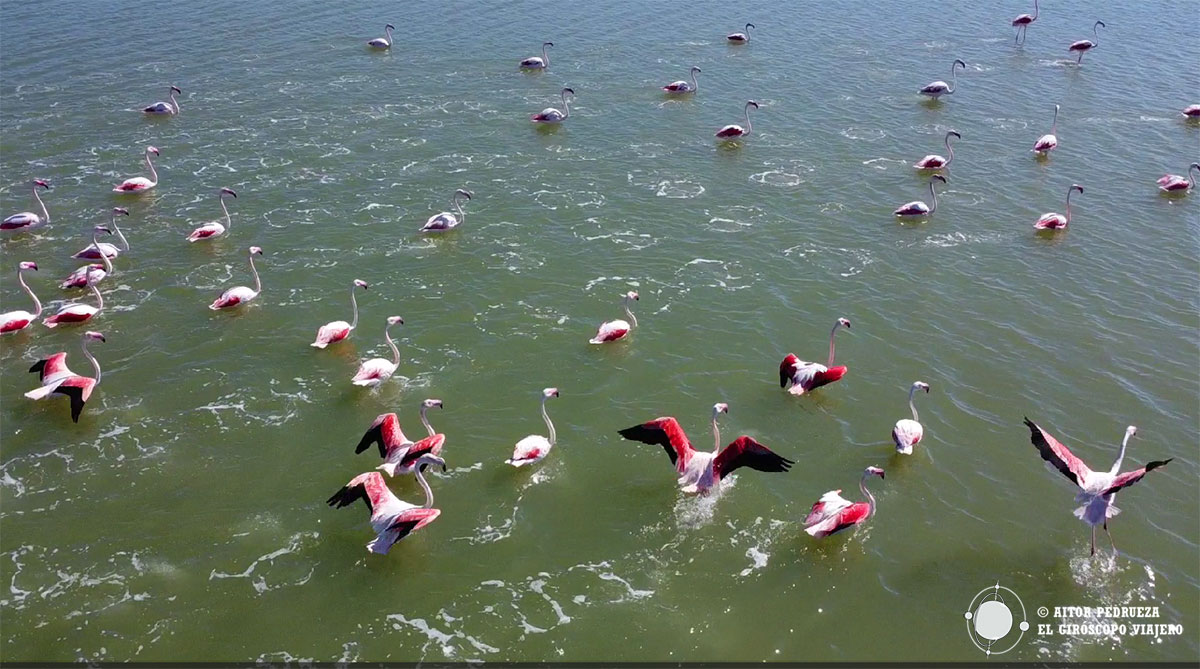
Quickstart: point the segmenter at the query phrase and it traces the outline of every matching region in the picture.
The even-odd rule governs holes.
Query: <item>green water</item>
[[[78,329],[37,327],[1,342],[0,651],[6,659],[627,660],[981,660],[962,619],[975,593],[998,582],[1019,594],[1034,625],[1038,606],[1154,605],[1185,634],[1167,638],[1027,634],[1003,660],[1196,660],[1200,655],[1200,553],[1198,288],[1200,197],[1161,198],[1153,181],[1200,156],[1200,130],[1178,114],[1200,91],[1195,7],[1179,1],[1096,9],[1076,0],[1046,6],[1018,49],[1008,24],[1025,3],[791,3],[782,7],[678,2],[535,3],[525,2],[397,6],[391,15],[357,3],[4,3],[0,8],[0,198],[5,214],[28,209],[27,178],[49,178],[50,226],[0,242],[3,310],[29,308],[13,272],[21,259],[40,263],[29,283],[51,304],[76,296],[56,287],[116,198],[109,188],[140,171],[142,147],[159,146],[160,187],[130,201],[125,230],[132,246],[103,285],[106,309],[93,324],[108,340],[93,347],[105,376],[76,426],[62,399],[31,403],[31,362],[64,349],[79,372]],[[353,448],[376,414],[396,410],[411,435],[424,397],[444,399],[433,425],[446,434],[450,473],[430,478],[441,517],[382,556],[368,555],[364,508],[331,510],[324,499],[378,460]],[[671,414],[704,446],[710,405],[729,402],[723,437],[747,433],[798,463],[787,475],[740,470],[716,497],[683,497],[661,448],[621,441],[616,429]],[[1068,482],[1043,467],[1021,422],[1028,414],[1098,469],[1108,469],[1126,424],[1140,427],[1125,465],[1175,458],[1120,496],[1111,530],[1122,555],[1091,558]],[[799,524],[812,502],[833,487],[858,500],[857,478],[866,465],[882,466],[877,515],[859,529],[816,543]],[[847,378],[806,398],[780,391],[775,369],[786,352],[823,361],[829,328],[840,315],[854,323],[837,341]],[[897,224],[890,211],[928,193],[911,164],[941,146],[947,129],[963,134],[936,214],[925,223]],[[517,471],[501,463],[521,436],[544,432],[537,405],[544,386],[562,390],[549,405],[560,443],[540,466]],[[399,373],[376,393],[349,385],[359,359],[387,354],[381,328],[390,314],[401,314]],[[933,386],[918,402],[927,435],[912,457],[896,457],[888,434],[915,379]],[[370,281],[354,338],[322,352],[307,346],[321,323],[348,318],[351,279]],[[262,297],[236,314],[205,308],[227,286],[250,283],[244,249],[261,245]],[[600,321],[620,317],[619,294],[637,289],[640,327],[628,342],[601,348],[586,344]],[[435,240],[415,233],[462,186],[475,193],[460,231]],[[189,246],[183,236],[217,214],[217,188],[237,190],[229,238]],[[1043,211],[1060,211],[1069,184],[1083,184],[1069,232],[1039,238],[1031,225]],[[751,137],[729,150],[711,138],[751,97],[761,104]],[[553,104],[562,85],[577,90],[570,119],[554,132],[532,128],[527,116]],[[915,90],[947,75],[955,57],[968,62],[956,93],[931,106]],[[137,113],[174,83],[183,89],[181,116],[153,121]],[[1059,103],[1058,150],[1041,164],[1028,151]],[[1065,49],[1100,17],[1109,26],[1078,69]],[[657,87],[703,68],[694,98],[669,102]],[[515,66],[554,40],[549,71],[526,75]],[[390,53],[365,50],[389,20],[402,28]],[[752,43],[731,48],[722,37],[753,20]],[[422,502],[411,478],[390,483],[401,499]]]

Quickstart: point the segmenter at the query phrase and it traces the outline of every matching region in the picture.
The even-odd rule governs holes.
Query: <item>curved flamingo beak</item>
[[[182,94],[182,90],[175,86],[170,86],[170,90],[177,94]]]
[[[34,181],[35,185],[48,189],[50,189],[50,185],[47,181],[40,179]]]
[[[227,194],[232,196],[236,199],[238,197],[236,192],[231,189],[227,188],[222,188],[221,191],[222,194]]]

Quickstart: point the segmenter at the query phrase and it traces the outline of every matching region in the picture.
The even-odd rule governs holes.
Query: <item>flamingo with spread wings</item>
[[[433,507],[433,494],[423,474],[424,465],[432,464],[446,470],[446,464],[443,459],[432,454],[425,454],[417,460],[415,474],[426,495],[424,506],[417,506],[398,499],[388,488],[382,475],[376,471],[361,474],[355,477],[326,501],[328,505],[335,508],[342,508],[362,499],[370,512],[370,523],[377,536],[365,545],[370,553],[386,554],[395,543],[432,522],[440,515],[441,511]]]
[[[841,489],[826,492],[812,507],[804,522],[805,532],[816,538],[820,539],[863,523],[874,514],[877,502],[866,486],[867,479],[873,475],[884,479],[884,471],[877,467],[872,466],[865,469],[860,482],[860,489],[869,502],[852,503],[840,496]]]
[[[378,416],[363,436],[356,448],[356,455],[369,449],[372,444],[377,445],[380,455],[386,461],[376,469],[384,471],[389,477],[414,473],[417,462],[421,456],[429,453],[439,457],[445,442],[445,435],[435,432],[428,420],[426,413],[428,408],[440,408],[444,405],[440,399],[425,399],[422,404],[420,412],[421,421],[428,433],[427,437],[416,442],[409,440],[404,434],[395,413],[389,413]]]

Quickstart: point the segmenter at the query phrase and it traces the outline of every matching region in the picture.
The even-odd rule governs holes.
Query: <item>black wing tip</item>
[[[349,486],[344,486],[340,489],[325,502],[330,506],[336,508],[342,508],[354,500],[347,501],[349,490]]]
[[[28,371],[31,373],[41,373],[44,369],[46,361],[44,360],[39,360],[32,365]]]
[[[1152,471],[1152,470],[1165,465],[1172,461],[1175,458],[1170,458],[1160,461],[1152,461],[1148,463],[1145,468],[1147,472]]]

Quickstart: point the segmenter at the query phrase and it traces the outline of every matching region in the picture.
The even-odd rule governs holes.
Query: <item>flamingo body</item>
[[[0,230],[11,231],[37,228],[49,222],[50,218],[47,210],[38,193],[39,188],[51,188],[45,180],[35,179],[32,183],[33,197],[43,211],[41,215],[31,212],[21,212],[7,217],[0,224]]]
[[[744,44],[750,42],[750,33],[751,29],[755,28],[754,24],[748,23],[744,28],[744,32],[737,32],[726,35],[726,38],[728,42],[736,44]]]
[[[150,157],[151,153],[156,156],[161,154],[157,148],[150,146],[145,150],[145,161],[151,174],[151,178],[141,177],[134,177],[125,180],[112,189],[114,193],[134,194],[147,191],[157,186],[158,180],[158,176]]]
[[[1194,104],[1188,106],[1182,110],[1181,114],[1187,118],[1192,119],[1200,118],[1200,104]]]
[[[54,328],[59,325],[68,324],[76,324],[85,322],[89,320],[99,312],[99,309],[90,305],[80,304],[71,304],[61,308],[59,312],[45,319],[42,323],[49,328]]]
[[[1156,182],[1160,190],[1165,193],[1186,193],[1195,187],[1196,183],[1195,177],[1192,171],[1200,171],[1200,163],[1194,163],[1189,166],[1187,177],[1173,174],[1168,174],[1159,178]]]
[[[747,130],[741,126],[736,124],[729,124],[718,130],[715,136],[719,138],[734,138],[743,136],[749,133]]]
[[[1060,214],[1056,212],[1049,212],[1042,215],[1034,224],[1035,229],[1040,230],[1058,230],[1067,228],[1071,220],[1071,204],[1070,199],[1073,192],[1078,192],[1083,193],[1083,188],[1076,184],[1069,186],[1066,203],[1066,215]]]
[[[432,496],[423,478],[419,478],[427,494],[427,506],[421,507],[400,500],[388,488],[381,474],[377,471],[359,474],[326,501],[334,509],[348,506],[361,499],[366,505],[370,513],[370,523],[377,536],[365,545],[370,553],[387,554],[393,545],[407,536],[434,521],[442,513],[439,509],[431,508]]]
[[[385,27],[385,37],[372,39],[367,42],[368,47],[375,49],[389,49],[392,45],[393,40],[392,35],[392,31],[396,28],[392,25],[388,23]]]
[[[905,454],[911,454],[914,446],[920,442],[923,437],[923,427],[919,422],[909,419],[900,419],[896,424],[892,431],[892,438],[896,446],[898,453]]]
[[[403,319],[398,316],[392,316],[387,319],[387,325],[385,329],[385,339],[393,354],[393,359],[389,360],[382,358],[369,359],[361,363],[356,373],[351,379],[353,384],[362,387],[376,388],[391,377],[399,367],[399,351],[390,335],[390,328],[394,325],[404,323]]]
[[[103,265],[94,263],[82,266],[73,271],[67,278],[60,283],[60,288],[64,289],[85,287],[91,284],[97,284],[107,276],[107,271]]]
[[[506,463],[518,468],[541,461],[547,456],[556,443],[556,432],[546,410],[546,403],[548,399],[559,396],[558,388],[546,388],[542,390],[541,414],[549,432],[549,438],[539,435],[529,435],[516,442],[511,458]]]
[[[610,321],[601,324],[595,336],[588,343],[597,344],[607,343],[619,340],[625,337],[632,329],[629,323],[624,320],[617,319]]]
[[[82,348],[84,354],[91,362],[94,369],[95,377],[85,377],[75,374],[68,369],[65,363],[66,353],[61,352],[34,364],[28,371],[39,374],[41,383],[40,387],[24,394],[28,399],[41,400],[56,394],[70,398],[72,420],[77,423],[83,408],[101,379],[101,369],[95,358],[87,349],[87,342],[91,340],[105,341],[104,334],[90,331],[84,333]]]
[[[349,336],[352,330],[350,323],[341,320],[328,323],[320,327],[317,332],[316,339],[310,346],[323,349],[330,344],[344,340]]]
[[[865,485],[867,478],[873,475],[884,478],[884,471],[876,467],[869,467],[864,471],[860,484],[860,489],[867,498],[867,502],[853,503],[840,496],[841,490],[833,490],[825,493],[813,506],[804,520],[805,532],[814,537],[820,539],[853,527],[866,521],[875,512],[875,500]]]
[[[215,300],[209,305],[209,309],[216,310],[231,308],[253,300],[258,296],[259,292],[250,287],[242,286],[236,286],[226,290]]]
[[[544,42],[542,48],[542,56],[525,58],[519,62],[519,68],[527,70],[539,70],[548,68],[549,60],[547,48],[553,46],[553,42]]]

